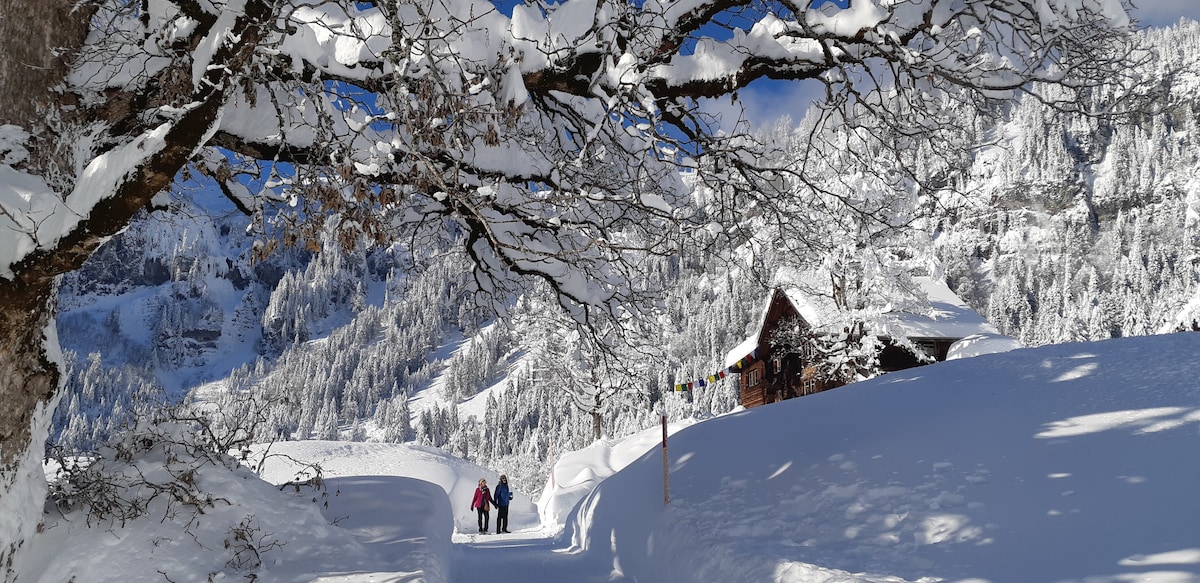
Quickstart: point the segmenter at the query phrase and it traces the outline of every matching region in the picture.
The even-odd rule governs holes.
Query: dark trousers
[[[509,507],[506,505],[497,506],[498,511],[497,524],[497,532],[508,532],[508,515]]]
[[[488,526],[490,514],[489,511],[481,507],[477,508],[478,516],[478,524],[480,532],[486,531],[488,530]]]

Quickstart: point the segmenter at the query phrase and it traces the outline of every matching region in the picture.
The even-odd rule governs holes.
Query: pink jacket
[[[485,487],[477,487],[473,499],[471,506],[471,511],[477,508],[481,508],[485,511],[489,511],[489,504],[495,504],[486,485]]]

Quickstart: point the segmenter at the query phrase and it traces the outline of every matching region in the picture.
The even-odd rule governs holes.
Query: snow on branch
[[[743,126],[720,128],[699,103],[702,98],[730,95],[758,79],[816,79],[825,86],[829,122],[901,137],[940,130],[946,104],[973,103],[1037,90],[1035,82],[1065,88],[1061,102],[1098,84],[1128,77],[1126,63],[1138,58],[1122,2],[1111,0],[1003,3],[986,0],[855,1],[846,6],[736,0],[532,2],[505,14],[484,0],[408,0],[392,3],[153,0],[140,7],[116,1],[100,10],[67,85],[79,111],[59,124],[99,124],[91,139],[49,173],[48,188],[31,188],[29,210],[5,202],[13,233],[29,232],[35,215],[57,196],[79,219],[44,223],[36,246],[94,246],[96,239],[68,237],[78,224],[93,237],[113,232],[191,165],[223,182],[222,192],[253,217],[255,235],[295,244],[313,244],[332,214],[348,242],[362,236],[374,242],[460,234],[476,264],[480,290],[504,297],[530,278],[550,284],[577,314],[616,313],[629,298],[653,296],[637,264],[647,254],[669,254],[688,232],[737,221],[744,196],[768,211],[782,176],[805,171],[763,163],[765,147]],[[697,175],[695,183],[724,184],[731,198],[718,214],[698,206],[681,174]],[[256,181],[266,167],[272,177]]]

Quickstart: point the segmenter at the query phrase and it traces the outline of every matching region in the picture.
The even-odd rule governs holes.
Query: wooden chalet
[[[772,354],[771,335],[782,323],[797,320],[816,332],[832,320],[826,316],[832,309],[830,299],[802,293],[797,286],[781,286],[773,289],[764,308],[757,332],[729,353],[725,362],[726,367],[740,368],[741,405],[748,408],[823,391],[841,385],[821,378],[811,354]],[[927,278],[914,278],[928,297],[931,311],[928,315],[897,312],[886,315],[894,330],[901,329],[910,342],[935,361],[946,361],[953,345],[964,340],[972,346],[968,355],[1009,350],[1020,345],[1014,340],[1002,335],[954,294],[944,283]],[[879,335],[885,346],[878,359],[882,372],[892,372],[928,363],[905,348],[891,342],[887,336]],[[758,355],[746,362],[745,355]]]

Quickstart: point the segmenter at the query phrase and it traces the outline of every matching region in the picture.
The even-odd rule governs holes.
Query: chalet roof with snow
[[[870,327],[881,335],[902,334],[910,339],[936,339],[957,340],[969,337],[1004,338],[995,327],[972,309],[942,281],[927,277],[913,277],[913,281],[928,298],[928,312],[923,312],[924,304],[915,300],[908,306],[885,309],[878,320]],[[818,330],[832,326],[838,322],[837,309],[830,294],[813,290],[820,290],[819,277],[812,275],[802,277],[793,275],[788,277],[777,277],[776,285],[764,303],[758,326],[753,334],[727,354],[725,366],[730,366],[758,347],[766,322],[767,312],[776,293],[782,294],[809,325]]]

